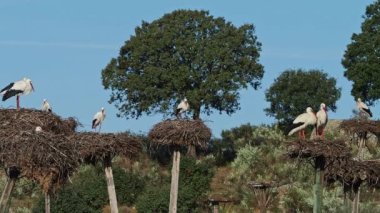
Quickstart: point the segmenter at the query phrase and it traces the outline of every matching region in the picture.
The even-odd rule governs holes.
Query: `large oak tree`
[[[138,118],[144,114],[158,113],[171,114],[179,100],[185,97],[189,100],[194,119],[198,119],[201,112],[209,114],[214,110],[231,114],[239,109],[239,89],[251,86],[256,90],[259,85],[264,73],[263,66],[258,62],[261,49],[261,45],[254,34],[254,27],[251,23],[237,27],[223,18],[215,18],[206,11],[177,10],[162,17],[150,23],[145,22],[135,29],[135,35],[131,36],[121,48],[119,57],[112,59],[102,72],[103,86],[112,90],[110,101],[119,109],[118,116],[124,116],[128,118]]]
[[[356,34],[352,34],[351,43],[347,46],[342,63],[345,69],[344,76],[349,80],[353,82],[351,93],[355,98],[359,97],[370,105],[374,104],[374,102],[380,98],[380,1],[377,1],[367,7],[364,17],[364,21],[361,26],[362,33]]]
[[[275,117],[279,122],[281,129],[286,130],[286,126],[290,124],[298,115],[305,112],[307,107],[312,107],[315,112],[319,110],[321,103],[325,103],[329,110],[335,111],[337,109],[336,102],[341,96],[341,89],[336,87],[336,79],[330,77],[325,73],[319,70],[309,70],[307,71],[300,69],[295,70],[291,69],[283,72],[274,82],[266,92],[266,100],[270,103],[270,107],[265,109],[267,115]]]

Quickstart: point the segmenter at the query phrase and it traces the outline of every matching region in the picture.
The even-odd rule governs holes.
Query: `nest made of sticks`
[[[363,133],[369,132],[375,135],[380,135],[380,121],[378,120],[355,119],[354,119],[348,119],[350,120],[345,120],[341,122],[340,127],[343,130],[352,134],[363,135]]]
[[[287,147],[287,155],[291,158],[314,158],[318,157],[331,158],[343,158],[351,156],[351,152],[343,140],[335,140],[329,141],[317,139],[312,140],[299,140],[288,142]]]
[[[187,146],[191,145],[202,148],[206,148],[209,141],[211,137],[211,130],[200,120],[166,120],[155,125],[149,132],[148,137],[152,140],[154,144],[159,145]]]
[[[66,181],[69,175],[76,169],[79,164],[77,157],[77,153],[73,151],[64,135],[58,135],[47,132],[42,132],[36,133],[33,131],[23,131],[4,140],[0,144],[0,162],[6,168],[17,168],[21,173],[21,175],[33,180],[36,180],[42,187],[45,192],[53,192]]]
[[[324,175],[325,179],[328,184],[332,183],[336,181],[339,181],[347,185],[351,185],[359,184],[365,182],[371,187],[380,188],[380,162],[376,161],[358,161],[347,158],[345,159],[337,159],[329,163],[325,170]]]
[[[0,118],[1,122],[0,127],[0,140],[1,142],[3,137],[7,137],[11,135],[17,135],[21,131],[33,131],[38,125],[45,131],[50,132],[56,134],[73,134],[79,124],[75,119],[71,117],[67,119],[61,119],[60,117],[53,113],[44,112],[40,110],[28,109],[19,109],[21,110],[13,109],[0,109]]]
[[[115,134],[107,133],[102,133],[102,134],[90,132],[84,132],[80,133],[74,134],[68,137],[71,142],[73,147],[78,153],[81,159],[88,163],[93,163],[104,160],[106,158],[111,158],[116,155],[126,156],[124,157],[132,158],[136,157],[141,150],[141,141],[136,137],[131,136],[126,133],[119,133]]]

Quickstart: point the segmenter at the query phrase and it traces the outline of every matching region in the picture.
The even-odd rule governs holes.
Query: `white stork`
[[[41,110],[44,112],[52,112],[52,109],[50,105],[47,101],[47,99],[43,99],[43,104]]]
[[[16,96],[17,109],[20,109],[20,105],[19,96],[22,95],[26,95],[30,93],[32,91],[34,91],[34,88],[31,80],[27,78],[23,78],[23,79],[9,84],[9,85],[3,88],[0,92],[3,96],[2,101],[4,101],[10,98],[11,97]]]
[[[324,137],[324,129],[326,126],[328,121],[328,117],[326,105],[323,103],[321,103],[320,108],[320,109],[316,114],[317,119],[316,134],[320,136]]]
[[[306,112],[306,113],[299,114],[293,122],[293,129],[289,132],[288,137],[296,132],[299,132],[299,136],[301,139],[305,139],[305,133],[304,129],[308,126],[311,125],[315,126],[317,121],[316,115],[314,113],[311,107],[307,107]]]
[[[181,114],[189,109],[189,104],[187,100],[187,98],[184,98],[177,107],[176,112],[175,110],[175,114],[177,118],[181,118]]]
[[[100,133],[101,125],[101,124],[104,120],[106,115],[105,112],[104,108],[102,106],[101,111],[97,112],[94,116],[93,120],[92,121],[92,130],[93,128],[95,132],[96,131],[96,127],[99,126],[99,130],[98,130]]]
[[[361,98],[357,98],[356,104],[358,109],[359,109],[359,113],[362,115],[366,115],[364,116],[369,117],[367,116],[372,117],[372,113],[371,111],[368,107],[364,102],[362,102]]]

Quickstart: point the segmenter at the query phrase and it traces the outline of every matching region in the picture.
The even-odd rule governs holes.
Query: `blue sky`
[[[101,82],[101,71],[112,57],[116,57],[121,46],[134,32],[135,27],[141,25],[142,20],[150,22],[177,9],[196,9],[208,10],[214,17],[223,17],[237,26],[252,22],[256,28],[256,34],[262,45],[260,61],[264,66],[265,72],[261,88],[256,91],[251,88],[241,92],[241,110],[230,116],[216,112],[212,116],[201,115],[212,130],[215,137],[219,137],[222,130],[232,128],[247,123],[258,125],[274,123],[274,119],[265,115],[263,109],[269,106],[263,95],[277,76],[286,69],[320,69],[337,79],[338,87],[342,87],[342,96],[337,105],[337,112],[328,114],[333,119],[342,119],[350,117],[355,106],[354,98],[350,95],[351,85],[343,75],[344,70],[341,64],[341,59],[353,33],[359,33],[366,6],[374,2],[369,0],[352,1],[342,0],[324,0],[316,1],[294,0],[283,1],[273,0],[236,0],[232,1],[222,0],[215,1],[209,0],[141,0],[137,1],[125,0],[109,1],[91,0],[74,1],[40,0],[0,0],[0,88],[25,76],[33,80],[36,91],[30,95],[21,97],[21,107],[40,108],[43,98],[47,98],[57,114],[63,117],[75,116],[83,124],[82,131],[90,130],[92,117],[103,105],[106,109],[107,117],[102,127],[103,132],[118,132],[128,130],[138,133],[147,133],[155,123],[161,121],[163,115],[145,116],[137,120],[116,117],[116,108],[107,102],[112,91],[103,90]],[[15,98],[0,103],[3,108],[15,107]],[[375,119],[379,119],[379,104],[372,109]]]

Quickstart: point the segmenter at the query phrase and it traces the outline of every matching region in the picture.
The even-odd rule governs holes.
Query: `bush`
[[[204,162],[198,162],[192,158],[182,157],[180,164],[179,190],[177,207],[178,205],[178,212],[198,212],[202,206],[204,200],[204,196],[208,190],[211,179],[213,175],[213,171],[211,166]],[[136,205],[138,212],[168,212],[168,208],[170,197],[170,178],[166,178],[164,183],[158,183],[152,182],[147,185],[146,189],[138,199]],[[167,169],[171,169],[171,165],[170,167]]]
[[[51,198],[51,212],[67,213],[78,212],[100,212],[103,207],[109,203],[106,180],[105,179],[103,170],[101,166],[94,167],[92,166],[83,166],[73,179],[73,183],[66,186],[60,190],[56,196]],[[128,173],[116,166],[113,170],[116,191],[119,204],[126,204],[130,205],[134,203],[138,195],[143,191],[144,185],[144,180],[137,175]],[[44,197],[42,196],[33,211],[34,212],[44,212]]]
[[[141,177],[137,174],[130,173],[125,171],[119,167],[116,167],[113,169],[114,179],[116,190],[118,203],[119,205],[124,204],[131,206],[133,204],[134,204],[137,198],[144,189],[145,185],[145,179]]]

